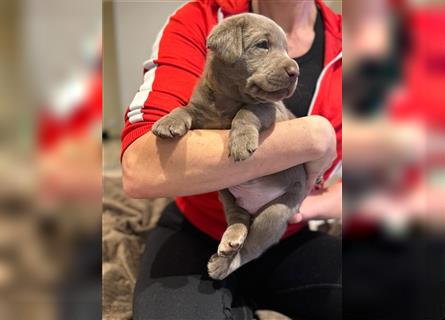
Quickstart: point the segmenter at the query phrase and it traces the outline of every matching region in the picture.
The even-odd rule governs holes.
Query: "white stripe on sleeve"
[[[155,61],[158,57],[159,49],[159,44],[162,38],[165,29],[169,22],[171,17],[175,15],[175,13],[188,3],[186,3],[180,7],[171,15],[167,19],[164,25],[161,30],[158,34],[156,39],[153,45],[150,59],[144,62],[144,68],[147,70],[144,75],[144,82],[140,87],[129,107],[129,110],[127,114],[130,123],[133,123],[143,121],[142,113],[142,109],[152,89],[153,84],[155,79],[155,74],[157,67]]]

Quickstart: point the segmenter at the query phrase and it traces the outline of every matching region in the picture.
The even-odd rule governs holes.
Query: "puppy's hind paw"
[[[218,256],[220,255],[215,254],[213,255],[212,255],[209,261],[207,266],[208,270],[208,273],[211,278],[217,280],[222,280],[232,273],[236,268],[232,265],[234,261],[234,257]]]
[[[247,228],[244,224],[238,223],[229,226],[224,233],[220,243],[218,247],[218,256],[231,256],[237,253],[241,248],[246,238],[248,232]]]
[[[233,241],[221,242],[219,246],[218,245],[218,250],[217,254],[220,256],[231,256],[237,253],[241,247],[242,245],[242,241],[235,240]]]

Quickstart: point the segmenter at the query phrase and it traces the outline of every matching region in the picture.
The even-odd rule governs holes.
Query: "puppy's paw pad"
[[[222,239],[218,247],[218,255],[223,256],[231,256],[237,253],[241,248],[246,238],[247,234],[247,228],[245,225],[238,223],[240,224],[234,224],[228,227],[228,228],[223,235]]]
[[[229,241],[231,242],[220,243],[220,245],[218,247],[218,255],[221,256],[231,256],[237,253],[241,247],[242,246],[242,242],[240,241]]]
[[[214,254],[210,259],[207,266],[208,270],[208,273],[211,278],[217,280],[221,280],[225,278],[231,273],[230,270],[230,264],[232,260],[230,257],[219,256],[218,254]]]

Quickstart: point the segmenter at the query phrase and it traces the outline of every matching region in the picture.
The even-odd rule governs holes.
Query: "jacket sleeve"
[[[144,63],[144,81],[125,113],[125,126],[121,135],[122,144],[121,155],[132,142],[149,131],[151,127],[157,120],[177,107],[183,106],[187,104],[204,68],[206,53],[206,38],[211,26],[217,22],[215,16],[211,11],[210,6],[206,6],[201,2],[193,1],[184,5],[169,17],[166,24],[160,32],[156,41],[153,46],[151,58]]]

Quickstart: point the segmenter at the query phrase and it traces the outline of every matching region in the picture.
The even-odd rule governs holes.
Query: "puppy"
[[[172,138],[182,136],[190,129],[230,129],[228,150],[234,161],[241,161],[250,157],[258,147],[260,132],[270,127],[276,122],[294,118],[293,114],[284,106],[281,100],[292,95],[296,87],[299,73],[299,68],[296,62],[288,56],[285,33],[275,22],[261,15],[246,13],[227,18],[214,28],[207,40],[208,53],[204,72],[187,106],[176,109],[156,122],[152,128],[152,133],[161,138]],[[300,165],[275,174],[263,177],[220,191],[220,198],[223,204],[228,226],[219,245],[217,253],[210,258],[208,265],[208,274],[214,279],[223,279],[242,265],[258,257],[268,248],[279,241],[286,228],[288,219],[296,212],[305,196],[306,176],[304,168]],[[254,190],[256,185],[267,185],[277,187],[273,194],[259,194]]]

